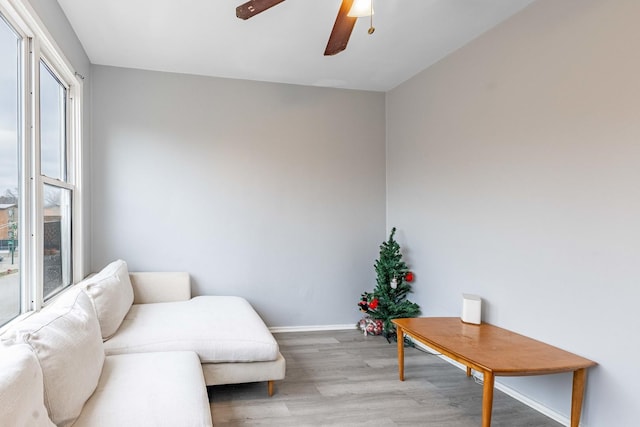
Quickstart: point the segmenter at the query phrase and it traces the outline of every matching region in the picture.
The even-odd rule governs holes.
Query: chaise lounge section
[[[134,294],[133,302],[116,333],[104,342],[106,355],[110,355],[145,352],[190,350],[197,353],[201,362],[205,381],[208,386],[252,382],[267,382],[269,395],[273,395],[274,381],[285,378],[286,363],[274,338],[260,317],[245,299],[233,296],[200,296],[192,298],[189,273],[129,273]]]

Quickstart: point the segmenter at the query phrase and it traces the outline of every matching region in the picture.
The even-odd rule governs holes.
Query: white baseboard
[[[514,389],[498,381],[498,377],[496,377],[494,387],[502,392],[526,405],[548,417],[565,426],[570,426],[570,419],[563,415],[520,393]],[[466,372],[466,366],[443,355],[436,352],[429,347],[419,342],[412,340],[415,346],[429,353],[436,355],[447,362]],[[481,381],[483,380],[482,375],[473,369],[472,374],[476,380]]]
[[[570,426],[570,419],[561,414],[522,394],[510,387],[497,381],[495,383],[495,388],[526,405],[565,426]],[[584,426],[581,422],[579,426]]]
[[[328,331],[337,330],[349,330],[356,329],[355,323],[353,324],[329,325],[321,325],[301,326],[279,327],[269,327],[270,332],[275,333],[300,332]]]

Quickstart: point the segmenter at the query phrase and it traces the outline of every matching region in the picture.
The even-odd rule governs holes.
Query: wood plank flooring
[[[405,352],[405,382],[398,381],[396,345],[381,337],[365,336],[355,329],[348,331],[333,331],[274,334],[287,361],[286,379],[276,382],[274,397],[268,398],[266,383],[259,383],[210,387],[209,392],[214,426],[426,426],[449,427],[476,427],[481,425],[482,387],[462,371],[439,358],[414,348],[407,348]],[[496,390],[495,394],[492,427],[557,427],[562,425]]]

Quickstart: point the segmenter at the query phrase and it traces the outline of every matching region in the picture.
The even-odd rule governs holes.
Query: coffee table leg
[[[396,325],[397,349],[398,355],[398,359],[399,377],[400,381],[404,381],[404,334],[402,329]]]
[[[573,374],[572,402],[571,407],[571,427],[578,427],[581,415],[584,392],[585,385],[586,379],[586,367],[581,369],[577,369]]]
[[[491,423],[494,386],[494,374],[491,372],[484,372],[483,398],[482,413],[482,427],[490,427]]]

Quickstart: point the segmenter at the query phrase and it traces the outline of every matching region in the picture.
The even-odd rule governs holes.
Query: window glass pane
[[[41,174],[46,176],[64,181],[66,180],[65,145],[66,135],[66,123],[65,119],[66,109],[66,89],[43,61],[40,61],[40,96],[41,148]]]
[[[19,121],[20,101],[19,94],[20,39],[9,25],[0,17],[0,326],[20,314],[20,303],[21,293],[19,265],[18,225],[19,177]]]
[[[43,295],[46,300],[64,288],[71,284],[71,191],[45,184],[43,193],[44,197],[44,255],[43,260],[44,284]]]

